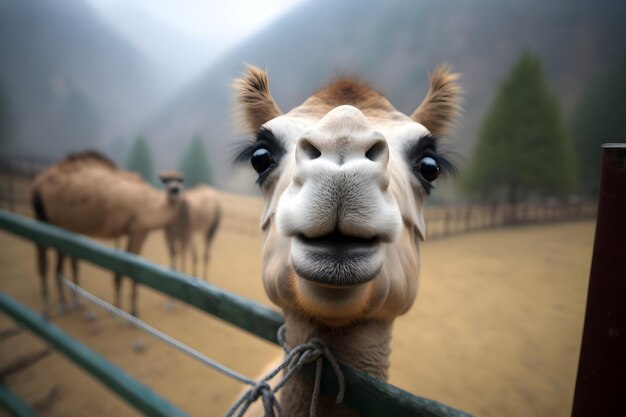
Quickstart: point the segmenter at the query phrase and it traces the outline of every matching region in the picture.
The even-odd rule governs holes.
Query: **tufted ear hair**
[[[435,135],[447,134],[462,110],[460,106],[461,101],[462,89],[458,83],[461,74],[451,72],[451,67],[448,65],[443,65],[438,67],[430,77],[430,84],[428,93],[420,105],[411,116],[413,120],[423,125]]]
[[[248,131],[252,133],[256,132],[262,124],[280,115],[281,112],[270,93],[267,72],[251,65],[246,65],[246,71],[242,77],[234,81],[233,86],[235,89],[235,100],[239,107],[240,115],[240,119],[243,123]]]

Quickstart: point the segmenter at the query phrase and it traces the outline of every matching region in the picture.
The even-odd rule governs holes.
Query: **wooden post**
[[[445,209],[444,213],[443,228],[443,236],[447,236],[451,233],[449,229],[450,225],[451,215],[450,216],[451,209]]]
[[[626,370],[626,144],[605,144],[602,148],[602,166],[595,239],[579,365],[573,405],[572,417],[626,417],[626,386],[625,382]]]

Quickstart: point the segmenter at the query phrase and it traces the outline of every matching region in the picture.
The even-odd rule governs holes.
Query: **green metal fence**
[[[153,417],[184,417],[186,414],[152,391],[135,380],[123,371],[99,355],[75,340],[46,319],[10,297],[4,293],[0,293],[0,310],[29,330],[47,342],[58,351],[92,375],[144,414]],[[20,411],[17,415],[30,415]],[[5,388],[8,394],[7,398],[10,398],[10,392]],[[14,397],[12,404],[18,404]],[[20,410],[25,410],[22,406]]]
[[[57,249],[66,254],[129,277],[138,282],[184,302],[266,340],[277,344],[276,334],[283,321],[280,314],[260,304],[220,289],[212,285],[150,262],[139,256],[123,252],[97,243],[89,239],[47,224],[0,210],[0,228],[39,244]],[[56,349],[78,364],[143,413],[150,416],[181,416],[185,414],[119,369],[66,334],[43,318],[4,294],[0,294],[0,310],[45,340]],[[392,385],[381,382],[358,370],[342,366],[347,386],[343,404],[365,416],[465,417],[470,415],[437,402],[413,395]],[[14,413],[21,416],[33,415],[24,404],[4,387],[0,385],[0,404],[4,404],[8,409],[24,409],[24,413]],[[334,396],[338,388],[330,368],[322,377],[322,394]],[[302,371],[312,376],[314,365],[310,365]]]

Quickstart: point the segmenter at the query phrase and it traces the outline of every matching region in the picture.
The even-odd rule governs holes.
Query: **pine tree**
[[[626,142],[626,58],[617,67],[610,70],[597,79],[587,90],[583,95],[575,110],[572,125],[572,132],[579,165],[579,178],[582,193],[591,196],[597,196],[600,176],[601,147],[602,143]]]
[[[207,156],[207,152],[200,136],[196,134],[190,144],[182,156],[179,163],[178,168],[185,176],[185,185],[188,187],[192,187],[200,183],[212,184],[213,182],[211,170]]]
[[[139,173],[144,179],[150,183],[155,183],[155,176],[153,159],[152,154],[147,141],[144,137],[140,136],[136,138],[136,139],[129,154],[125,165],[128,170]]]
[[[573,148],[564,128],[557,99],[549,90],[546,84],[539,59],[529,53],[524,53],[501,85],[481,127],[477,144],[466,177],[465,186],[467,190],[493,200],[505,200],[514,206],[520,201],[533,195],[545,196],[552,195],[564,195],[572,191],[575,185],[575,161]]]

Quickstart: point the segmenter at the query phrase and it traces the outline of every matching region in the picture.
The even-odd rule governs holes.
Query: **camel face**
[[[179,199],[184,189],[183,179],[184,179],[182,174],[175,171],[165,171],[158,176],[160,180],[164,186],[169,200],[171,201],[175,201]]]
[[[274,114],[278,108],[267,91],[257,91],[257,98],[271,101],[263,112],[250,107],[250,100],[242,96],[251,92],[243,87],[267,86],[267,82],[246,84],[246,80],[266,74],[252,68],[250,74],[238,83],[245,116],[251,130],[257,130],[256,139],[241,151],[238,160],[248,160],[259,176],[258,181],[267,206],[261,222],[264,232],[264,285],[271,300],[284,309],[294,311],[327,325],[340,326],[367,319],[392,320],[411,306],[416,296],[419,273],[419,242],[425,235],[423,212],[424,203],[439,173],[451,165],[437,150],[437,141],[424,125],[394,109],[389,102],[369,88],[353,81],[340,81],[317,93],[300,106],[283,115]],[[275,116],[259,125],[259,114]]]
[[[265,286],[271,299],[281,307],[295,309],[330,325],[342,325],[357,319],[374,317],[391,319],[409,308],[415,298],[419,273],[418,243],[424,232],[422,211],[427,191],[411,168],[412,161],[417,155],[408,155],[406,150],[418,147],[421,140],[430,136],[428,130],[407,117],[406,126],[384,126],[373,119],[371,123],[358,108],[344,105],[334,108],[318,121],[310,120],[310,126],[290,137],[280,133],[296,132],[288,117],[280,117],[265,124],[265,128],[281,137],[285,152],[279,164],[270,175],[276,177],[275,186],[260,184],[269,205],[263,220],[266,232],[264,276]]]

